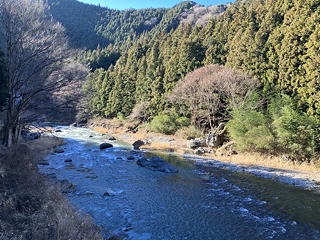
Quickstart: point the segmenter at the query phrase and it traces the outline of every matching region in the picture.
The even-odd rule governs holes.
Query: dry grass
[[[35,160],[50,152],[53,147],[63,144],[63,140],[53,137],[42,137],[39,139],[26,144],[20,144],[6,152],[4,156],[0,159],[0,240],[25,240],[29,239],[44,240],[52,239],[59,240],[68,240],[72,239],[93,240],[103,239],[99,232],[99,229],[94,225],[89,217],[78,213],[62,194],[58,186],[48,181],[46,177],[42,175],[38,172],[37,165]]]
[[[280,157],[273,156],[269,156],[257,153],[241,153],[239,154],[225,157],[223,156],[218,156],[209,154],[206,156],[211,157],[224,162],[245,166],[259,166],[263,167],[270,168],[285,170],[289,170],[301,172],[316,173],[320,173],[320,169],[317,165],[313,163],[301,162],[296,162],[284,160]]]

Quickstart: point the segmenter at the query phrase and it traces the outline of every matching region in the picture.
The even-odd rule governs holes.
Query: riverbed
[[[77,192],[67,194],[72,203],[82,211],[91,215],[97,224],[107,231],[126,236],[126,239],[149,240],[177,240],[190,239],[194,240],[253,239],[320,239],[320,195],[315,192],[309,191],[242,173],[238,173],[218,168],[197,164],[195,159],[172,155],[168,153],[163,153],[132,151],[128,143],[117,141],[108,141],[106,136],[85,128],[59,127],[61,131],[55,135],[66,139],[67,144],[63,146],[65,153],[53,154],[46,156],[50,166],[40,166],[42,172],[56,175],[58,179],[66,179],[77,186]],[[157,155],[164,158],[179,169],[179,173],[171,174],[151,171],[137,165],[136,160],[143,156],[150,157]],[[113,149],[99,150],[99,143],[108,142],[114,144]],[[64,162],[70,158],[73,162]]]

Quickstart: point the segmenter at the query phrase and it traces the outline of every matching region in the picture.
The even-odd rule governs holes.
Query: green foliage
[[[233,109],[229,126],[230,135],[238,143],[238,147],[244,150],[253,150],[282,153],[295,155],[301,159],[319,154],[319,131],[320,97],[319,55],[320,49],[320,5],[318,0],[279,0],[269,1],[254,0],[250,1],[238,1],[223,14],[202,26],[192,26],[180,23],[181,18],[195,5],[191,2],[185,2],[171,9],[145,10],[131,10],[120,12],[105,9],[95,29],[103,36],[102,48],[87,53],[84,58],[95,71],[87,83],[91,113],[105,117],[115,117],[120,113],[127,117],[136,105],[147,102],[148,106],[144,114],[149,120],[154,118],[151,125],[155,125],[154,130],[162,132],[175,132],[179,124],[168,115],[161,117],[161,113],[174,107],[167,98],[180,80],[184,78],[187,74],[204,65],[219,64],[253,74],[262,84],[261,89],[263,94],[257,94],[244,106]],[[181,116],[192,116],[191,110],[182,104],[178,111]],[[275,92],[288,95],[288,97],[275,97]],[[226,97],[222,102],[227,104],[231,100]],[[152,18],[154,23],[147,26],[143,23],[150,22]]]
[[[158,114],[148,125],[148,130],[155,132],[167,134],[174,134],[179,128],[184,127],[185,127],[190,123],[188,118],[183,117],[179,117],[175,114]]]
[[[320,153],[319,145],[320,141],[319,139],[320,135],[320,125],[316,118],[305,114],[296,109],[291,99],[286,96],[279,100],[276,98],[270,106],[273,121],[272,125],[276,136],[278,145],[285,153],[307,160],[315,156]]]
[[[274,149],[275,143],[275,138],[272,133],[269,120],[263,113],[255,110],[237,109],[232,112],[232,119],[228,122],[227,126],[230,137],[233,141],[235,141],[239,150],[252,151],[260,151],[264,152],[269,151]]]
[[[282,95],[272,99],[266,110],[262,108],[254,109],[249,107],[250,103],[245,107],[238,109],[234,109],[232,113],[232,118],[227,125],[231,139],[235,141],[239,149],[249,151],[261,151],[274,153],[287,154],[294,158],[301,160],[309,160],[320,155],[319,143],[320,133],[320,127],[319,120],[300,111],[295,105],[292,99],[286,95]]]

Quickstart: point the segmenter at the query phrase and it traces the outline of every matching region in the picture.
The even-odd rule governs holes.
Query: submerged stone
[[[158,171],[168,173],[177,173],[178,171],[178,169],[165,161],[165,160],[159,157],[152,157],[151,159],[141,158],[138,161],[137,159],[137,163],[138,165],[146,168],[153,171]]]

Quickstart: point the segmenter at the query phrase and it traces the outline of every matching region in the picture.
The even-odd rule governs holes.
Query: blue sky
[[[79,0],[82,2],[93,4],[99,4],[103,6],[111,8],[118,9],[136,8],[137,9],[142,8],[155,7],[153,8],[162,7],[171,7],[180,2],[182,2],[179,0]],[[196,2],[203,5],[210,5],[225,4],[229,2],[232,2],[234,0],[193,0]]]

